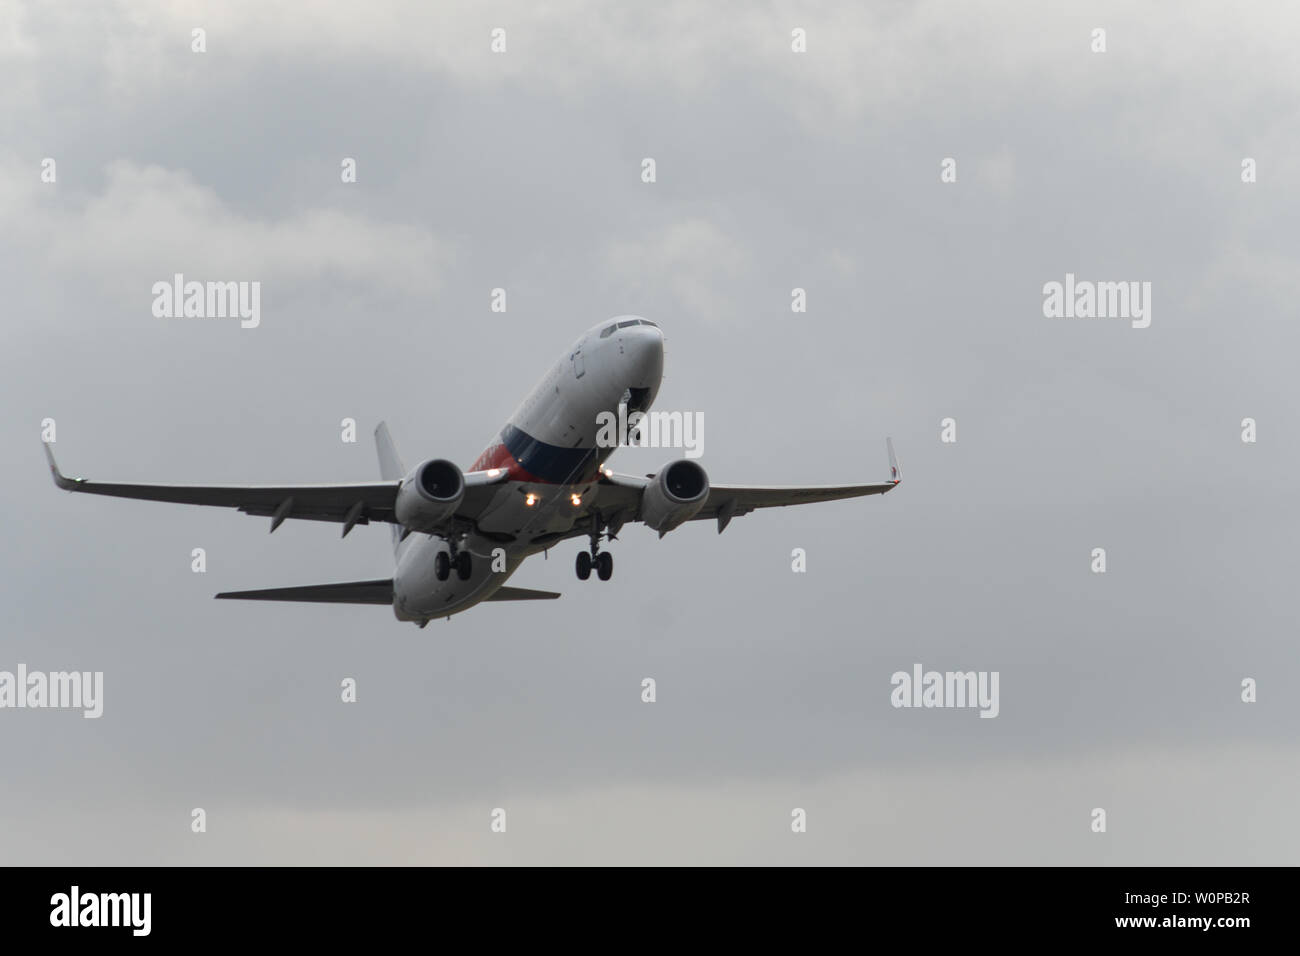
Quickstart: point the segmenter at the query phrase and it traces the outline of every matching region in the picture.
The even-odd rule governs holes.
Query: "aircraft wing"
[[[394,508],[401,480],[332,484],[218,486],[109,483],[67,477],[61,473],[47,443],[43,446],[56,486],[68,491],[147,500],[234,508],[246,514],[272,517],[271,532],[288,518],[342,522],[344,536],[356,525],[379,521],[397,524]],[[497,473],[471,472],[465,474],[465,495],[461,511],[472,516],[486,506],[495,492],[490,486],[507,478],[506,471]]]
[[[864,484],[791,486],[711,485],[705,505],[691,520],[717,519],[719,534],[734,517],[746,514],[758,508],[779,507],[887,493],[900,483],[901,477],[891,440],[887,440],[891,477],[890,481]],[[639,508],[641,494],[649,483],[649,479],[608,473],[601,481],[600,499],[603,510],[633,512]]]

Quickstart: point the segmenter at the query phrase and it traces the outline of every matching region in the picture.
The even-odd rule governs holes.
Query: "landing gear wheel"
[[[596,568],[599,579],[603,581],[607,581],[611,578],[613,569],[613,561],[612,554],[608,552],[601,552],[595,559]]]
[[[471,554],[467,551],[462,551],[457,554],[455,561],[458,578],[463,581],[468,580],[472,572],[472,559]]]
[[[440,552],[435,556],[434,563],[435,577],[440,581],[444,581],[448,579],[450,572],[451,563],[447,552]]]
[[[587,580],[590,576],[592,570],[593,562],[591,556],[588,552],[583,551],[577,554],[575,567],[577,576],[580,580]]]

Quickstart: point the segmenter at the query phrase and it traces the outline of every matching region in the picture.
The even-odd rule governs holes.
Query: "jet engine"
[[[688,458],[669,463],[653,476],[643,493],[641,505],[641,519],[662,536],[697,514],[703,507],[709,495],[709,484],[706,472],[700,465]]]
[[[442,528],[455,513],[464,496],[465,482],[461,469],[449,460],[431,459],[420,464],[403,479],[395,501],[395,514],[398,521],[411,531],[432,533]]]

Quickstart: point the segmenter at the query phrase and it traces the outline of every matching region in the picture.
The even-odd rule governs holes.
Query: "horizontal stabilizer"
[[[394,596],[392,578],[386,579],[306,586],[265,589],[218,593],[215,598],[222,599],[284,601],[357,604],[392,605]]]
[[[562,595],[558,592],[554,592],[503,586],[485,601],[508,601],[557,599]]]

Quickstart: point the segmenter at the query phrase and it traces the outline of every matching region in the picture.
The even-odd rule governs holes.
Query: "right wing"
[[[47,443],[43,446],[56,486],[67,491],[146,500],[235,508],[246,514],[272,517],[271,532],[288,518],[340,522],[345,536],[356,525],[379,521],[397,524],[394,507],[401,480],[336,484],[218,486],[107,483],[67,477],[61,473]],[[497,475],[486,472],[465,472],[465,495],[460,511],[467,515],[476,515],[491,499],[495,492],[490,486],[508,477],[502,469]]]
[[[891,440],[886,439],[891,475],[890,481],[865,484],[805,486],[711,485],[705,505],[691,520],[717,519],[720,534],[733,517],[746,514],[758,508],[779,507],[887,493],[900,483],[901,476]],[[641,496],[649,482],[648,478],[607,473],[600,481],[599,500],[603,509],[630,517],[639,515]]]

